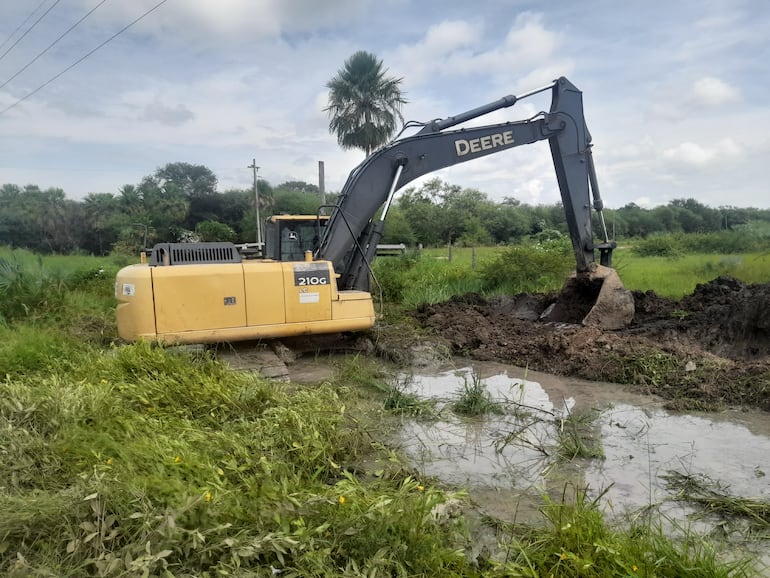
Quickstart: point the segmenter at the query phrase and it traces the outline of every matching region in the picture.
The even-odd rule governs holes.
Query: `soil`
[[[539,317],[556,299],[556,295],[526,294],[488,299],[478,294],[460,296],[443,303],[423,306],[412,314],[422,326],[430,329],[446,341],[453,353],[477,359],[499,361],[546,372],[600,381],[633,384],[642,391],[664,397],[670,407],[678,409],[714,409],[726,406],[751,406],[770,411],[770,284],[748,285],[730,277],[720,277],[710,282],[697,286],[693,293],[679,300],[666,299],[651,292],[634,292],[635,312],[631,325],[625,329],[611,331],[569,323],[540,322]]]

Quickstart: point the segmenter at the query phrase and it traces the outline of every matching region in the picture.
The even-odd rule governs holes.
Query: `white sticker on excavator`
[[[125,296],[134,296],[135,294],[135,285],[133,284],[124,283],[122,286],[122,295]]]
[[[320,302],[320,293],[315,292],[311,293],[299,293],[299,303],[316,303]]]

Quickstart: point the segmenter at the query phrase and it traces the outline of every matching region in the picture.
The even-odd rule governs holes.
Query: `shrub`
[[[483,263],[481,267],[481,274],[484,290],[492,291],[505,289],[514,293],[540,291],[561,287],[565,277],[575,267],[571,249],[564,241],[554,240],[531,246],[517,246],[508,248],[493,260]]]
[[[683,255],[683,249],[681,240],[672,235],[661,235],[642,240],[634,246],[633,251],[637,254],[644,257],[651,257],[658,256],[675,258]]]

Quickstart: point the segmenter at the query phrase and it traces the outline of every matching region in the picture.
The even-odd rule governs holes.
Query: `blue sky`
[[[770,207],[767,166],[770,161],[770,3],[763,0],[534,1],[490,0],[485,2],[417,0],[170,0],[54,82],[0,116],[0,182],[62,187],[70,198],[81,198],[90,192],[115,192],[170,162],[182,161],[209,166],[219,178],[220,189],[251,186],[250,160],[256,158],[260,176],[275,185],[287,180],[317,181],[317,161],[325,162],[327,190],[339,190],[350,172],[363,158],[361,151],[342,151],[328,131],[325,84],[355,50],[368,50],[382,58],[391,75],[401,77],[408,102],[403,111],[406,119],[424,121],[453,115],[511,94],[518,94],[564,75],[582,90],[602,195],[608,207],[663,204],[675,198],[693,197],[708,205]],[[542,142],[453,167],[432,175],[465,187],[479,188],[496,201],[510,195],[528,203],[552,203],[560,199],[547,146]],[[160,0],[108,0],[59,43],[0,90],[0,110],[16,102],[156,4]],[[0,3],[0,34],[0,56],[20,37],[11,33],[38,6],[51,12],[0,60],[1,85],[100,1],[97,0],[7,0]],[[484,118],[485,123],[524,119],[549,106],[543,98],[528,100]]]

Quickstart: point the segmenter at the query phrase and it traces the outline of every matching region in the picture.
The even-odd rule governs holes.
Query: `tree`
[[[326,85],[329,90],[329,105],[324,109],[330,116],[329,130],[337,136],[338,143],[345,149],[358,148],[363,149],[367,156],[376,148],[386,143],[394,133],[399,122],[404,122],[400,107],[406,103],[400,88],[401,78],[385,77],[387,69],[383,69],[383,62],[374,55],[365,51],[358,51],[345,61],[344,66]]]
[[[120,199],[109,193],[89,193],[82,203],[84,231],[82,231],[81,248],[92,253],[103,255],[108,253],[118,239],[122,228],[129,224],[130,216],[121,212]]]
[[[184,162],[174,162],[156,170],[153,177],[157,184],[164,189],[169,189],[172,184],[188,197],[198,197],[216,193],[217,183],[217,177],[210,169],[202,165],[195,165]]]
[[[234,230],[226,224],[215,221],[202,221],[196,225],[195,231],[199,236],[201,241],[208,242],[225,241],[232,242],[236,241],[237,236]]]
[[[153,177],[145,177],[137,188],[141,196],[149,224],[154,229],[158,241],[177,241],[178,233],[184,228],[189,212],[190,200],[179,187],[166,181],[162,186]]]

